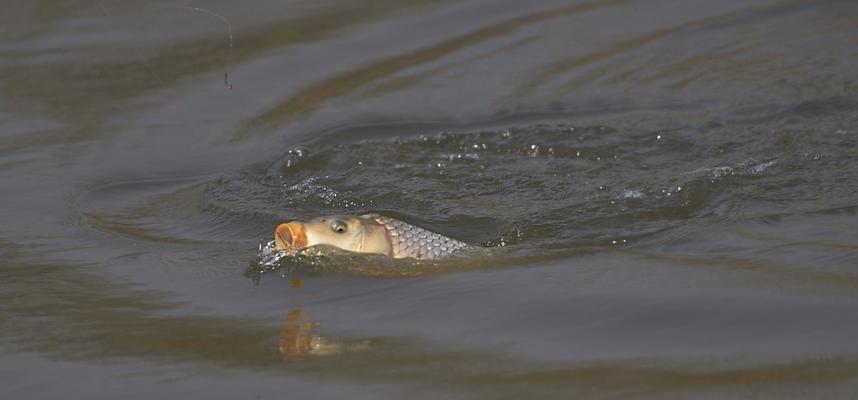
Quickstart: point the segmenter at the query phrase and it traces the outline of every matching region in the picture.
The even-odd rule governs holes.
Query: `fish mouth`
[[[275,250],[288,250],[306,247],[306,234],[302,223],[295,221],[287,223],[281,224],[275,229]]]

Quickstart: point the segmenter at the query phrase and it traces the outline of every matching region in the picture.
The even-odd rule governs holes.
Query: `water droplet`
[[[640,191],[632,189],[627,189],[623,191],[622,196],[622,197],[627,198],[641,198],[643,195]]]

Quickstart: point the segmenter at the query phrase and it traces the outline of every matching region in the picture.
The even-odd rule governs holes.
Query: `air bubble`
[[[627,198],[640,198],[644,195],[639,191],[631,189],[627,189],[623,191],[622,196],[622,197]]]

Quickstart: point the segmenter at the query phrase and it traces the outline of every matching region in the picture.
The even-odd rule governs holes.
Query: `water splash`
[[[305,202],[311,199],[319,199],[323,204],[331,206],[337,206],[345,208],[353,208],[364,207],[368,204],[359,201],[353,200],[353,195],[347,192],[344,194],[330,187],[320,183],[324,178],[317,176],[313,176],[295,184],[284,184],[284,195],[287,205]]]

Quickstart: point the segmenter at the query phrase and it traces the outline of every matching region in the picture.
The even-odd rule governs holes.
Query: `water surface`
[[[283,397],[420,398],[844,398],[858,390],[858,269],[858,6],[848,1],[588,1],[255,2],[253,8],[228,2],[66,1],[47,0],[10,4],[0,20],[0,188],[0,393],[10,398],[185,396],[189,398]],[[313,258],[259,264],[259,249],[282,220],[367,211],[384,213],[489,248],[481,257],[437,263],[393,263],[373,257]]]

